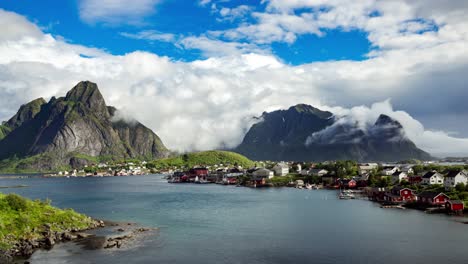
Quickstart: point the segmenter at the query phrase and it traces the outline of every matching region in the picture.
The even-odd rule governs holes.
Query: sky
[[[237,146],[252,123],[252,117],[267,111],[287,108],[298,103],[307,103],[363,125],[373,123],[382,112],[402,122],[408,137],[421,148],[437,156],[468,155],[468,21],[465,17],[468,12],[468,1],[410,0],[287,0],[238,1],[234,0],[131,0],[83,0],[53,1],[1,0],[0,6],[0,120],[8,120],[21,105],[39,97],[62,96],[81,80],[89,80],[97,83],[108,104],[118,107],[126,118],[135,118],[155,131],[169,148],[180,151],[202,150]]]

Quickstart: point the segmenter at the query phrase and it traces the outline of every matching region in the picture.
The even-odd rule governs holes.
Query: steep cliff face
[[[285,160],[318,161],[350,159],[360,161],[396,161],[414,158],[424,160],[431,159],[430,155],[416,147],[414,143],[406,137],[404,129],[399,122],[386,115],[380,115],[374,124],[363,129],[356,124],[342,123],[335,119],[331,113],[321,111],[308,105],[299,105],[286,110],[282,110],[263,114],[260,121],[249,130],[243,141],[235,150],[251,159],[260,160]]]
[[[152,159],[166,156],[168,152],[158,136],[140,123],[128,124],[123,121],[113,122],[112,118],[115,108],[106,106],[104,99],[95,83],[87,81],[78,83],[65,97],[53,98],[47,103],[43,102],[39,111],[33,111],[35,115],[19,115],[25,118],[15,118],[17,126],[0,142],[0,159],[5,159],[13,156],[20,157],[32,156],[45,153],[51,153],[64,163],[70,163],[70,153],[77,153],[95,157],[104,155],[119,158],[127,157]]]
[[[40,112],[42,105],[46,104],[46,101],[42,98],[38,98],[26,104],[22,105],[16,114],[6,122],[0,125],[0,140],[7,136],[11,131],[17,128],[22,125],[22,124],[31,120]]]

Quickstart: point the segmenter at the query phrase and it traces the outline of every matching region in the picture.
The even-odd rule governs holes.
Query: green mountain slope
[[[219,165],[219,164],[230,165],[238,165],[246,168],[254,166],[255,163],[246,157],[240,154],[232,152],[226,151],[205,151],[201,152],[197,152],[180,155],[173,157],[163,159],[155,160],[148,165],[159,169],[164,169],[176,166],[179,167],[208,166]]]

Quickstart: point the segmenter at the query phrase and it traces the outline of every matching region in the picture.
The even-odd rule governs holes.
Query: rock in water
[[[76,159],[76,153],[94,157],[104,155],[112,156],[116,158],[138,158],[153,159],[167,156],[168,151],[158,136],[152,131],[137,121],[129,122],[122,120],[114,120],[116,109],[112,107],[108,107],[96,84],[88,81],[84,81],[79,83],[63,97],[53,98],[47,103],[41,98],[22,106],[16,115],[2,126],[9,131],[0,142],[0,160],[14,156],[19,157],[38,156],[37,161],[24,165],[34,169],[52,169],[59,166],[82,164],[83,160]]]

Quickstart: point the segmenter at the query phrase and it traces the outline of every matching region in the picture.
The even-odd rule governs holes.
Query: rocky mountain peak
[[[74,102],[78,102],[82,103],[87,107],[92,110],[97,116],[104,117],[108,117],[109,115],[105,101],[101,93],[98,88],[97,84],[89,81],[81,81],[73,88],[66,94],[65,101]]]
[[[380,115],[373,125],[362,127],[356,123],[344,122],[338,118],[334,118],[332,113],[318,109],[306,104],[300,104],[291,107],[287,110],[280,110],[263,114],[262,121],[255,124],[249,129],[242,143],[234,150],[254,160],[271,160],[282,161],[286,160],[297,161],[318,161],[348,159],[360,161],[395,161],[416,158],[414,159],[427,160],[431,158],[429,154],[420,149],[410,140],[406,136],[403,126],[396,120],[384,114]]]
[[[374,125],[377,126],[391,126],[397,128],[401,128],[402,130],[403,126],[401,124],[401,123],[387,115],[383,114],[381,114],[376,121]]]
[[[42,105],[46,104],[46,101],[42,98],[38,98],[26,104],[22,105],[16,114],[10,119],[6,122],[6,126],[7,126],[12,129],[14,129],[22,125],[23,123],[28,121],[34,118],[36,114],[40,112]]]
[[[306,113],[313,114],[319,117],[320,118],[326,119],[331,117],[333,114],[327,111],[323,111],[310,105],[306,104],[298,104],[294,106],[293,106],[288,109],[288,111],[299,113]]]

